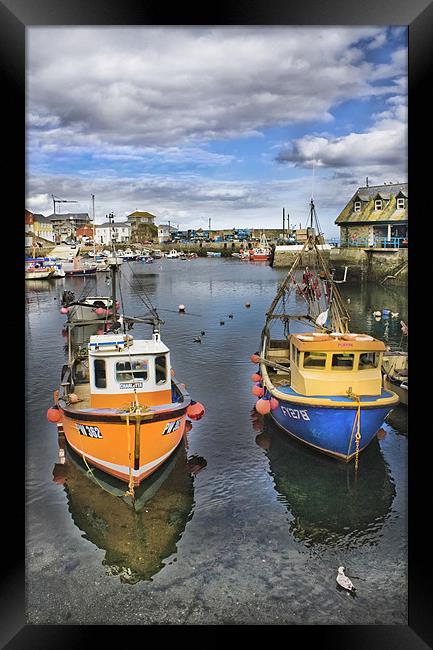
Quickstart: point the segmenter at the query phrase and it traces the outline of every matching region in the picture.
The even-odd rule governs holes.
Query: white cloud
[[[92,146],[95,142],[144,147],[174,145],[253,135],[268,126],[314,120],[330,120],[330,108],[338,101],[390,91],[387,87],[371,89],[370,80],[404,72],[402,55],[396,54],[389,65],[375,66],[365,61],[362,50],[354,45],[362,39],[379,37],[385,33],[382,28],[259,28],[29,28],[28,81],[29,105],[34,116],[32,125],[48,116],[59,129],[46,130],[40,137],[49,142],[61,138],[77,146]]]

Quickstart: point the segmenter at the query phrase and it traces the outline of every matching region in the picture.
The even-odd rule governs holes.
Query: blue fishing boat
[[[395,392],[383,388],[381,369],[385,343],[366,334],[349,332],[350,318],[326,261],[318,246],[322,242],[313,200],[310,207],[310,227],[307,232],[307,241],[297,256],[287,276],[280,286],[268,312],[262,335],[260,352],[251,356],[251,360],[259,366],[252,378],[255,383],[252,392],[257,397],[256,410],[263,415],[268,414],[288,434],[318,451],[346,461],[354,458],[357,467],[359,453],[366,448],[378,433],[389,411],[398,404],[399,399]]]

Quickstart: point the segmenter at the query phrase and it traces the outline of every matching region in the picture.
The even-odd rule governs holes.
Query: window
[[[332,370],[349,370],[353,369],[354,359],[354,354],[348,353],[340,353],[332,355]]]
[[[94,362],[95,388],[106,388],[106,377],[105,360],[100,359],[96,359]]]
[[[359,201],[355,201],[354,204],[354,211],[356,212],[361,211],[361,202]]]
[[[155,358],[155,368],[156,384],[164,384],[167,379],[167,367],[166,356],[162,355]]]
[[[372,352],[367,352],[365,353],[361,353],[359,359],[359,370],[366,369],[376,368],[378,365],[378,357],[379,357],[378,353]]]
[[[313,368],[311,369],[325,368],[327,355],[326,353],[312,352],[304,352],[304,362],[303,364],[304,368]]]
[[[116,362],[116,378],[118,382],[126,382],[140,379],[143,380],[147,380],[148,376],[148,362],[144,359],[138,359],[130,361]]]
[[[375,199],[375,210],[381,210],[382,208],[382,201],[381,199],[377,199],[376,201]]]
[[[398,198],[397,201],[397,209],[404,209],[405,205],[405,199],[403,198]]]

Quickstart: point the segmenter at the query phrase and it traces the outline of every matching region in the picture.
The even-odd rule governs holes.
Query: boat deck
[[[77,403],[69,405],[72,410],[76,409],[91,408],[90,401],[90,383],[82,384],[75,385],[73,392],[77,395],[80,401]]]

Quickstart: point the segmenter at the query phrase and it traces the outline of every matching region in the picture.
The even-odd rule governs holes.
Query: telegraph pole
[[[284,239],[285,229],[285,209],[283,206],[282,213],[282,236]]]

